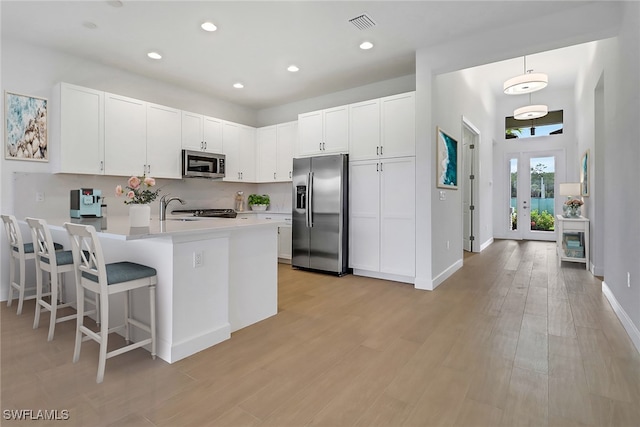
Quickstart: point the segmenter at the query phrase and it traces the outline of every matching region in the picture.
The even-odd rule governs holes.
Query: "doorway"
[[[462,138],[463,148],[462,152],[463,156],[462,164],[463,170],[462,201],[463,217],[463,250],[470,252],[480,252],[480,244],[476,242],[477,233],[478,215],[477,211],[478,205],[477,173],[478,167],[478,145],[480,141],[480,132],[469,120],[464,117],[462,119]]]
[[[509,180],[508,215],[505,219],[508,223],[508,230],[511,238],[521,240],[539,240],[552,241],[556,239],[555,232],[556,198],[555,196],[558,182],[564,182],[564,153],[561,149],[542,152],[529,152],[507,153],[507,166],[509,170]]]

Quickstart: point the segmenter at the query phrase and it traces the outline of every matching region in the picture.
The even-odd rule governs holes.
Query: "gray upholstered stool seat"
[[[27,253],[34,253],[34,244],[32,243],[25,243],[24,246],[24,252]],[[63,245],[55,242],[53,243],[54,247],[55,252],[56,251],[64,249]],[[18,250],[17,246],[13,248],[14,251],[18,251]]]
[[[147,266],[131,262],[119,262],[106,264],[107,285],[111,285],[134,280],[155,276],[157,273],[155,269]],[[98,277],[87,272],[83,272],[82,276],[94,282],[98,283]]]

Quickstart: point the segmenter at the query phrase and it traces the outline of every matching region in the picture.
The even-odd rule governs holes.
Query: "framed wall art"
[[[583,155],[581,160],[580,169],[581,196],[589,196],[590,192],[589,179],[589,175],[590,171],[589,168],[590,156],[590,152],[588,148]]]
[[[5,159],[47,162],[49,158],[48,151],[47,119],[48,113],[48,104],[47,99],[5,91]]]
[[[441,188],[458,189],[458,158],[459,146],[458,141],[453,138],[437,126],[436,144],[437,144],[436,162],[437,160],[436,171],[437,175],[436,177],[437,187]]]

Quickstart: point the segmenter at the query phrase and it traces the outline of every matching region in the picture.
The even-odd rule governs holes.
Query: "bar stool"
[[[4,224],[9,245],[10,263],[10,282],[7,305],[8,307],[12,305],[14,288],[18,293],[18,303],[17,314],[21,315],[24,301],[36,298],[36,294],[25,296],[26,291],[36,291],[36,286],[31,286],[27,287],[25,275],[26,273],[26,261],[30,259],[35,259],[34,247],[33,243],[24,243],[19,225],[14,215],[0,215]],[[19,282],[16,281],[16,262],[18,263],[20,274]],[[55,250],[62,249],[62,245],[54,243]]]
[[[77,312],[57,319],[57,310],[71,306],[71,302],[64,303],[63,292],[63,273],[74,271],[72,250],[59,250],[52,253],[49,248],[55,247],[46,220],[26,217],[26,221],[31,229],[36,261],[36,303],[33,329],[38,328],[42,308],[50,311],[50,320],[48,336],[48,342],[54,338],[55,324],[77,318]],[[44,299],[42,282],[44,271],[48,272],[50,281],[50,303]],[[94,300],[84,298],[88,302],[96,308],[83,314],[90,314],[97,313],[98,307],[98,295],[94,294]]]
[[[107,359],[151,343],[151,355],[155,360],[156,348],[155,290],[157,280],[157,274],[154,268],[126,261],[105,264],[103,251],[94,226],[64,223],[70,237],[76,276],[77,296],[77,322],[75,346],[73,360],[75,364],[79,359],[82,340],[94,339],[100,346],[97,379],[97,384],[103,381]],[[131,317],[129,291],[145,287],[149,289],[150,315],[150,323],[146,324]],[[84,326],[84,293],[86,289],[98,293],[100,297],[100,327],[98,333]],[[124,293],[124,325],[109,329],[109,294]],[[108,334],[124,327],[126,346],[107,352]],[[151,337],[135,343],[130,343],[130,326],[134,326],[149,333]]]

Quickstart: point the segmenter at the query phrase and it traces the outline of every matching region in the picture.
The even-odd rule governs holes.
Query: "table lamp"
[[[580,207],[583,203],[581,199],[579,198],[581,194],[581,183],[576,183],[571,182],[567,183],[559,183],[559,194],[562,196],[567,196],[567,200],[563,203],[563,217],[579,217],[581,212],[580,211]]]

